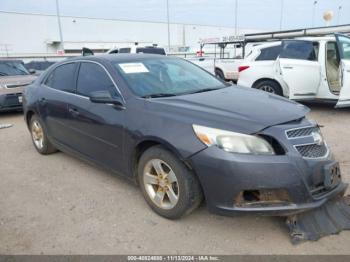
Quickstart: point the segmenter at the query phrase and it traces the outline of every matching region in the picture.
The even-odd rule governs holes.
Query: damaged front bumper
[[[210,147],[195,155],[190,159],[193,167],[201,182],[205,196],[208,208],[212,212],[224,215],[232,215],[243,212],[248,213],[255,213],[263,215],[280,216],[287,216],[298,213],[317,208],[323,205],[328,201],[338,196],[343,196],[348,186],[340,180],[332,182],[337,184],[327,191],[320,195],[313,195],[312,190],[306,183],[304,178],[297,165],[293,164],[288,156],[251,156],[234,154],[230,154],[216,147]],[[334,160],[330,159],[323,160],[324,166],[337,164]],[[324,176],[320,172],[319,176]]]
[[[299,132],[298,129],[311,128],[310,134],[319,127],[305,119],[298,123],[270,127],[261,134],[274,138],[285,150],[284,154],[274,155],[254,155],[229,153],[215,146],[209,147],[191,157],[190,162],[200,181],[204,192],[208,209],[215,213],[226,215],[232,215],[240,213],[255,213],[263,215],[280,216],[288,216],[321,207],[331,200],[345,194],[348,185],[342,182],[339,165],[334,159],[325,143],[324,144],[326,150],[318,152],[322,157],[306,157],[301,154],[309,153],[299,150],[298,145],[313,145],[314,141],[312,135],[306,135],[306,131]],[[293,138],[287,136],[287,130],[293,130]]]
[[[322,237],[333,234],[337,234],[344,230],[350,230],[350,196],[345,197],[341,197],[333,199],[322,206],[309,212],[305,212],[292,216],[288,217],[287,222],[287,226],[289,227],[291,239],[293,244],[297,244],[304,241],[316,241]]]

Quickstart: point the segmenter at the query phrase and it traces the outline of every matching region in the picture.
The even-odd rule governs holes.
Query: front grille
[[[319,145],[315,144],[311,144],[309,145],[301,145],[295,146],[295,147],[300,154],[304,157],[309,158],[318,158],[323,157],[327,154],[328,150],[326,145],[325,144]]]
[[[287,130],[286,133],[287,138],[291,141],[295,148],[300,154],[303,158],[319,158],[324,157],[328,154],[328,149],[327,145],[323,141],[323,139],[320,130],[318,126],[307,126],[309,127],[304,127]],[[310,140],[307,142],[304,140]]]
[[[5,86],[7,87],[5,88],[13,88],[22,87],[25,85],[23,84],[9,84]]]
[[[21,106],[21,102],[20,104],[19,99],[18,97],[22,94],[20,93],[16,93],[18,94],[10,94],[6,95],[5,100],[4,98],[3,105],[4,107]]]
[[[319,128],[315,126],[313,127],[309,127],[297,129],[290,130],[286,132],[288,138],[295,138],[300,137],[309,136],[313,133],[312,132],[318,131]]]

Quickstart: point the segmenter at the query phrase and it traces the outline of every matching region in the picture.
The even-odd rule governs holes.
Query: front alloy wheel
[[[178,181],[174,172],[169,165],[165,162],[159,159],[151,159],[146,165],[144,169],[143,176],[144,185],[147,193],[150,199],[159,207],[163,209],[170,209],[175,207],[178,201],[179,197],[179,188]]]
[[[201,188],[196,176],[189,170],[187,166],[172,153],[159,145],[149,148],[142,154],[138,163],[138,181],[145,199],[148,204],[157,214],[170,219],[177,219],[189,213],[197,207],[198,207],[202,200],[202,193]]]

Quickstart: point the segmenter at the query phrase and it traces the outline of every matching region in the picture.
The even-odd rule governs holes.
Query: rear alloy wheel
[[[171,219],[176,219],[189,213],[197,207],[198,207],[202,200],[202,192],[198,181],[194,174],[177,158],[172,153],[160,146],[155,146],[145,151],[140,158],[138,166],[138,181],[146,201],[155,212],[164,217]]]
[[[42,123],[38,117],[34,115],[31,119],[30,122],[30,130],[33,143],[37,151],[42,154],[49,154],[54,152],[57,151],[55,147],[50,143],[43,127]]]
[[[283,95],[282,91],[280,87],[276,82],[268,80],[264,81],[262,81],[255,86],[255,88],[266,92],[282,96]]]

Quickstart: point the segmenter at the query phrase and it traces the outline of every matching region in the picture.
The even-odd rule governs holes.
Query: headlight
[[[199,139],[201,141],[208,146],[215,145],[224,150],[228,152],[238,153],[253,154],[274,155],[275,153],[273,149],[269,143],[263,139],[257,136],[244,134],[228,131],[212,128],[197,125],[193,125],[194,132]]]

